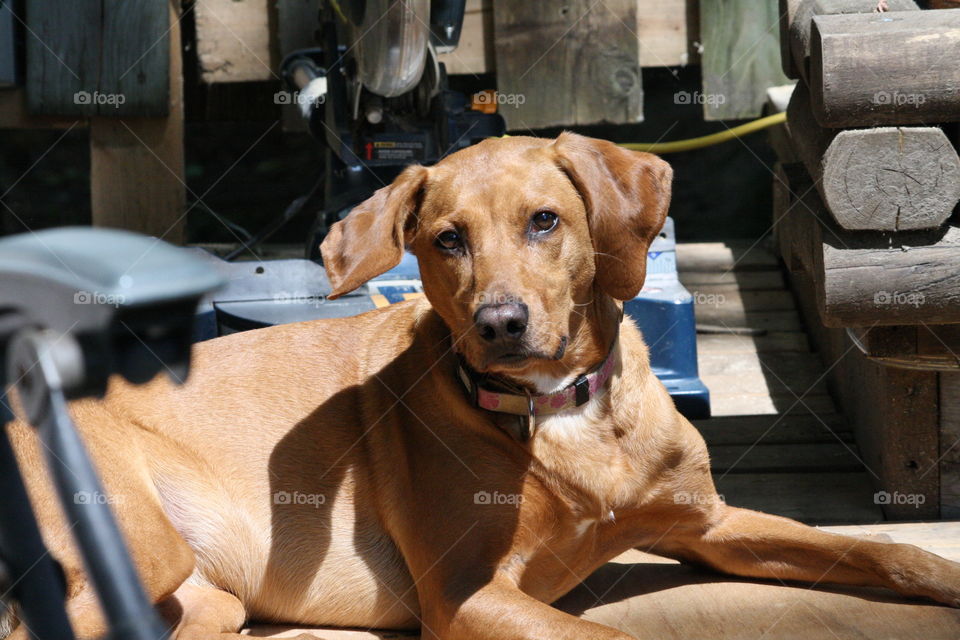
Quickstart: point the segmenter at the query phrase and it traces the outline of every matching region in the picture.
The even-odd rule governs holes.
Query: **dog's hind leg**
[[[109,415],[94,416],[102,429],[89,429],[83,434],[107,493],[73,496],[81,505],[101,501],[110,505],[149,601],[156,603],[170,596],[193,573],[195,558],[192,550],[164,513],[147,473],[144,455],[138,448],[129,446],[131,439],[123,430],[123,425],[111,422]],[[81,640],[103,637],[108,630],[93,587],[84,569],[82,559],[73,539],[73,524],[66,520],[53,487],[39,441],[32,429],[21,423],[14,423],[8,426],[32,505],[50,554],[60,563],[66,578],[66,610],[76,636]],[[25,625],[21,624],[9,637],[18,640],[28,637]]]

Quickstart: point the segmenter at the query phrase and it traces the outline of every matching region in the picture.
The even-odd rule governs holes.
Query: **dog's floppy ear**
[[[391,184],[376,191],[370,198],[358,205],[342,220],[333,225],[321,245],[323,263],[332,288],[329,298],[336,298],[357,288],[367,281],[399,264],[404,250],[406,232],[416,224],[415,214],[427,173],[427,168],[415,165],[407,168]]]
[[[560,167],[569,177],[584,200],[590,231],[596,254],[596,281],[603,291],[620,300],[630,300],[638,294],[644,283],[648,248],[665,221],[671,195],[672,170],[668,163],[652,154],[627,150],[612,143],[564,132],[553,143]]]

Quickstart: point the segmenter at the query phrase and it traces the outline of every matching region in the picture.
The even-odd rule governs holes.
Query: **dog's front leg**
[[[485,586],[464,597],[452,595],[462,591],[457,584],[436,590],[419,588],[422,612],[422,640],[582,640],[587,638],[599,640],[633,640],[633,637],[609,627],[584,620],[560,611],[524,593],[516,586],[500,579]]]
[[[723,572],[748,577],[803,581],[816,584],[828,583],[885,587],[910,597],[924,597],[960,608],[960,565],[908,544],[885,543],[825,532],[789,519],[718,503],[704,520],[702,527],[676,527],[677,535],[669,535],[656,546],[657,550],[667,555],[701,562]]]

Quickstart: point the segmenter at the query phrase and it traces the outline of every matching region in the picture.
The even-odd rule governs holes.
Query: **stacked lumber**
[[[920,10],[912,0],[885,0],[890,11],[878,11],[877,0],[781,0],[782,67],[798,82],[786,107],[788,123],[770,139],[780,159],[774,182],[774,225],[777,243],[806,318],[830,372],[829,385],[852,425],[867,465],[877,473],[876,489],[926,497],[927,505],[938,504],[941,514],[955,514],[960,507],[955,487],[960,483],[960,465],[946,434],[960,432],[960,418],[942,401],[946,378],[955,379],[960,368],[960,231],[955,214],[960,195],[960,155],[942,125],[960,120],[960,10]],[[883,508],[888,517],[910,518],[909,509],[891,503]],[[782,95],[771,93],[770,104],[782,111]]]

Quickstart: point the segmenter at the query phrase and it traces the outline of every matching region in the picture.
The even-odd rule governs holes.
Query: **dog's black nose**
[[[526,330],[528,321],[528,308],[526,304],[518,302],[511,302],[502,304],[485,304],[478,308],[474,316],[474,320],[481,337],[490,342],[512,340],[517,340],[522,337]]]

